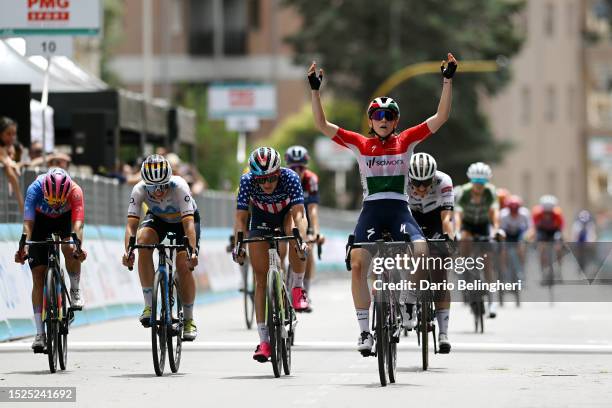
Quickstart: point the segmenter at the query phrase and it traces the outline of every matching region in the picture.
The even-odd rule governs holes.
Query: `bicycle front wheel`
[[[395,383],[396,379],[397,347],[397,343],[399,342],[400,334],[400,328],[398,314],[398,305],[393,298],[393,293],[389,298],[389,303],[387,303],[389,327],[389,339],[387,357],[387,362],[389,382]]]
[[[428,370],[428,342],[429,334],[428,330],[431,311],[430,301],[426,300],[421,303],[421,311],[420,315],[419,328],[421,339],[422,362],[422,366],[423,370]]]
[[[68,312],[68,308],[66,302],[66,296],[64,291],[59,287],[59,292],[57,297],[58,301],[58,310],[60,313],[60,318],[58,322],[59,333],[58,334],[58,350],[59,362],[61,370],[66,370],[68,350],[67,338],[68,334],[69,319]]]
[[[165,275],[159,272],[155,274],[152,297],[151,318],[152,322],[151,327],[152,353],[155,372],[158,377],[164,374],[167,340],[166,309],[165,305],[166,293],[166,289],[164,279]]]
[[[266,323],[269,331],[271,352],[271,360],[274,374],[277,378],[281,376],[282,354],[282,338],[280,325],[281,325],[280,305],[278,302],[278,279],[280,279],[279,272],[271,269],[268,274],[266,293]]]
[[[388,334],[388,330],[386,326],[386,317],[387,311],[380,292],[377,292],[377,295],[375,299],[374,312],[374,320],[376,325],[375,329],[376,341],[376,351],[378,362],[379,379],[380,379],[381,386],[386,386],[387,382],[388,360],[386,355],[387,353],[389,343]]]
[[[169,289],[169,296],[171,324],[171,333],[167,333],[167,343],[169,364],[172,373],[177,373],[181,362],[182,345],[182,339],[184,324],[184,320],[182,306],[179,295],[179,288],[177,280],[173,279]]]
[[[57,321],[58,314],[56,285],[54,268],[52,267],[47,270],[46,289],[46,317],[45,321],[46,331],[46,347],[48,358],[49,368],[52,373],[57,372],[58,354],[58,347],[59,333]]]

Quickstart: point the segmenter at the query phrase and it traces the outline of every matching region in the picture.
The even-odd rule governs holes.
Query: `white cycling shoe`
[[[439,349],[439,353],[443,354],[447,354],[449,353],[451,349],[451,345],[448,339],[448,335],[444,333],[440,333],[438,339]]]
[[[400,309],[402,316],[402,326],[408,330],[412,330],[417,327],[417,322],[416,309],[414,304],[408,303],[406,304],[400,304]]]
[[[358,351],[364,355],[368,355],[370,354],[374,344],[374,340],[372,334],[369,332],[364,331],[360,335],[358,339],[357,348]]]
[[[72,309],[77,310],[82,310],[84,303],[83,298],[82,298],[80,289],[70,289],[70,295],[71,305]]]

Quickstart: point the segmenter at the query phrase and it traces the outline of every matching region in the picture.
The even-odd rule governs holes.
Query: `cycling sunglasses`
[[[272,183],[276,182],[279,178],[279,174],[275,174],[273,175],[258,177],[256,177],[255,180],[256,183],[261,185],[267,183]]]
[[[432,184],[433,180],[433,178],[432,178],[425,180],[421,180],[411,179],[410,183],[415,187],[422,187],[420,186],[428,187]]]
[[[152,194],[154,193],[163,192],[167,191],[169,187],[169,183],[161,185],[149,185],[145,186],[147,191]]]
[[[396,119],[396,115],[393,111],[378,109],[380,110],[376,110],[371,114],[370,118],[373,120],[380,121],[384,118],[388,121],[392,121]]]

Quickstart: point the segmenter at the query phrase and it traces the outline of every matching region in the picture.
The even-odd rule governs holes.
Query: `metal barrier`
[[[119,183],[118,180],[97,176],[87,176],[72,173],[72,177],[82,187],[86,206],[86,223],[97,225],[125,225],[128,205],[133,186]],[[232,227],[234,223],[235,207],[235,193],[208,190],[194,197],[202,216],[202,226],[207,227]],[[0,223],[22,223],[24,217],[20,212],[14,195],[9,196],[9,184],[2,166],[0,164]],[[348,231],[353,230],[359,213],[352,211],[345,211],[328,208],[320,208],[320,225],[325,228]],[[20,179],[20,185],[24,196],[27,188],[45,168],[23,170]]]

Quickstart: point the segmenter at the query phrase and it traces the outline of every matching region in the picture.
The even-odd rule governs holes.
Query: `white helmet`
[[[470,165],[467,171],[467,176],[470,180],[474,179],[478,179],[482,180],[489,181],[492,175],[491,167],[485,163],[481,162],[477,162]]]
[[[154,154],[147,157],[142,164],[141,169],[141,176],[146,185],[163,185],[169,183],[172,176],[172,169],[167,159],[159,154]]]
[[[430,155],[426,153],[417,153],[413,154],[410,160],[410,165],[409,169],[408,174],[411,179],[418,180],[427,180],[432,178],[435,174],[437,169],[437,165],[435,159]]]
[[[558,204],[558,199],[553,195],[544,195],[540,198],[539,202],[542,207],[545,211],[552,211]]]

